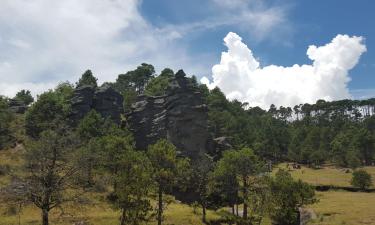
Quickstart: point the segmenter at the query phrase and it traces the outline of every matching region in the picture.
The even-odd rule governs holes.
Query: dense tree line
[[[260,157],[277,162],[287,160],[314,166],[318,166],[325,162],[332,162],[339,166],[356,168],[360,166],[373,164],[375,153],[375,119],[374,110],[375,103],[374,99],[364,100],[347,100],[328,102],[320,100],[315,104],[298,105],[292,109],[287,107],[276,108],[273,104],[267,111],[257,107],[248,107],[248,104],[235,101],[228,101],[218,87],[210,91],[202,84],[200,88],[205,95],[207,104],[209,108],[209,119],[211,132],[217,137],[224,136],[230,137],[234,146],[251,146]]]

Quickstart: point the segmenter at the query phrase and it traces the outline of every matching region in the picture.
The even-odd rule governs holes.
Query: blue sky
[[[281,0],[277,1],[265,1],[270,6],[276,6],[284,8],[286,12],[288,21],[288,34],[283,34],[279,40],[275,34],[270,31],[269,38],[265,37],[260,40],[256,38],[252,37],[252,33],[247,32],[235,25],[229,26],[221,26],[214,29],[210,29],[203,31],[198,34],[190,35],[185,37],[193,54],[201,54],[210,53],[216,55],[217,59],[225,48],[222,43],[222,38],[230,31],[236,31],[258,56],[264,60],[265,64],[274,64],[288,66],[288,65],[308,63],[309,59],[306,56],[306,47],[312,44],[319,45],[325,44],[338,34],[344,34],[362,36],[366,38],[365,42],[368,50],[361,58],[359,64],[351,70],[350,75],[352,79],[349,85],[350,90],[361,89],[371,89],[375,88],[375,30],[372,23],[375,21],[375,1],[371,0],[361,0],[357,1],[343,0],[315,1]],[[166,24],[186,24],[203,20],[215,15],[215,10],[209,9],[212,7],[208,1],[193,0],[189,1],[161,0],[156,1],[150,0],[145,0],[141,7],[142,14],[152,23],[156,26],[162,26]]]
[[[128,71],[143,62],[152,63],[159,71],[166,66],[176,70],[182,68],[189,74],[196,74],[199,78],[207,77],[211,84],[221,87],[227,96],[245,101],[251,101],[255,104],[266,105],[271,101],[281,104],[293,104],[303,101],[312,102],[319,98],[330,100],[352,97],[356,98],[375,97],[375,30],[372,23],[375,19],[375,2],[371,0],[352,1],[348,0],[312,1],[290,0],[191,0],[187,1],[167,0],[64,0],[60,1],[38,0],[3,0],[0,9],[0,94],[12,96],[18,89],[25,88],[30,89],[35,95],[55,86],[59,81],[75,82],[85,69],[92,69],[101,82],[115,80],[118,74]],[[272,87],[286,73],[302,73],[302,69],[290,69],[294,64],[310,66],[305,81],[311,81],[316,69],[312,60],[306,54],[309,45],[320,47],[330,43],[339,48],[354,41],[353,36],[364,37],[344,50],[357,61],[352,67],[338,64],[329,77],[330,87],[322,87],[322,82],[317,82],[305,88],[310,93],[303,98],[297,99],[299,90],[286,86],[281,88],[294,90],[293,94]],[[223,38],[233,31],[232,41],[242,46],[239,51],[248,54],[244,56],[224,45]],[[241,60],[251,67],[253,58],[255,62],[254,71],[241,70]],[[225,86],[219,82],[225,76],[232,77],[232,87]],[[271,65],[280,66],[277,77],[266,73],[272,69]],[[222,62],[221,54],[230,51],[231,62]],[[283,102],[269,95],[287,96],[294,100]],[[294,83],[294,75],[286,74],[285,83]],[[320,51],[333,57],[340,57],[337,52],[327,52],[327,48]],[[334,39],[338,34],[346,35],[340,43],[338,39],[336,45]],[[263,81],[259,74],[270,76],[269,80]],[[237,65],[236,70],[228,70],[228,65]],[[211,69],[217,64],[216,73]],[[337,69],[345,66],[345,72]],[[246,85],[252,87],[246,90]]]

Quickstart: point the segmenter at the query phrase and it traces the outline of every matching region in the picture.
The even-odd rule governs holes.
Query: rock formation
[[[105,118],[110,118],[119,125],[121,121],[121,115],[123,112],[123,99],[122,95],[109,86],[103,86],[99,88],[94,88],[93,86],[85,85],[75,89],[73,96],[71,100],[72,110],[70,117],[75,124],[81,119],[91,110],[95,110],[99,113]]]
[[[165,138],[172,142],[178,149],[180,154],[194,159],[202,153],[208,152],[212,145],[212,140],[207,128],[207,107],[204,103],[202,96],[197,87],[195,87],[189,79],[185,77],[185,73],[180,69],[171,81],[165,95],[152,97],[144,96],[140,96],[132,107],[132,111],[128,115],[128,123],[131,131],[133,131],[137,149],[147,149],[147,146],[154,143],[161,138]]]
[[[27,109],[27,107],[23,101],[15,99],[10,99],[8,103],[9,107],[9,108],[13,113],[17,113],[21,114],[25,113],[25,112]]]
[[[222,154],[224,151],[229,150],[233,148],[230,138],[226,137],[218,137],[212,140],[214,145],[212,149],[213,151],[209,153],[214,156],[214,160],[217,160],[221,158]]]

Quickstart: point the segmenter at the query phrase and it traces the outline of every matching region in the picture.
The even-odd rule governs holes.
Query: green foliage
[[[25,166],[24,169],[24,177],[20,178],[27,184],[27,200],[31,202],[42,211],[42,217],[43,225],[48,225],[48,215],[50,210],[54,208],[59,207],[64,203],[68,201],[73,201],[78,199],[79,195],[71,190],[77,188],[75,178],[79,169],[80,165],[76,163],[75,147],[77,143],[73,135],[64,126],[56,128],[56,131],[48,130],[43,131],[37,140],[28,140],[24,157]]]
[[[93,87],[97,87],[97,78],[93,75],[91,70],[86,70],[82,75],[78,82],[77,82],[76,86],[79,87],[86,85],[93,86]]]
[[[348,151],[346,154],[345,159],[346,157],[347,164],[351,169],[355,169],[361,166],[361,162],[359,158],[357,153],[353,151]]]
[[[142,63],[142,64],[132,71],[128,71],[127,73],[119,75],[114,85],[115,89],[121,93],[123,94],[127,91],[132,90],[136,91],[137,94],[140,94],[144,92],[145,88],[149,82],[154,76],[155,71],[154,67],[150,64]]]
[[[65,119],[66,115],[64,111],[64,107],[57,94],[53,91],[49,91],[42,94],[38,97],[38,101],[30,107],[26,114],[25,120],[25,124],[26,134],[34,138],[38,137],[41,132],[48,129],[54,129],[59,122]]]
[[[299,213],[298,208],[308,204],[311,204],[317,201],[315,197],[315,192],[313,187],[299,180],[295,182],[289,172],[283,170],[279,170],[276,174],[274,179],[272,180],[270,188],[272,193],[272,200],[271,217],[274,223],[274,224],[287,225],[295,225],[298,221],[298,217]]]
[[[177,170],[179,161],[177,157],[176,148],[175,146],[165,139],[162,139],[154,144],[149,146],[147,153],[153,168],[153,178],[156,183],[162,188],[162,191],[167,191],[173,184],[176,180],[178,172]]]
[[[135,69],[124,74],[120,74],[116,80],[115,84],[112,84],[113,88],[122,94],[124,98],[124,107],[125,111],[129,111],[132,104],[135,102],[137,95],[144,93],[147,85],[150,81],[154,77],[155,71],[154,67],[149,64],[143,63]]]
[[[173,78],[174,74],[173,70],[167,68],[163,70],[160,75],[156,77],[151,79],[149,83],[147,85],[145,90],[145,94],[151,96],[155,96],[164,95],[168,86],[169,82],[170,79]]]
[[[90,140],[92,138],[99,137],[103,135],[104,133],[104,125],[105,121],[100,114],[95,111],[96,110],[91,110],[90,112],[86,114],[84,118],[82,119],[78,125],[77,130],[78,135],[79,134],[80,138],[86,141]]]
[[[26,134],[36,139],[42,131],[49,129],[55,129],[58,123],[67,123],[67,118],[69,114],[71,109],[70,100],[72,96],[73,92],[73,87],[70,83],[64,82],[66,83],[60,83],[54,90],[50,90],[38,96],[38,100],[30,107],[26,113],[25,118],[25,126]]]
[[[130,111],[131,107],[132,104],[135,103],[137,96],[137,94],[135,90],[134,89],[130,89],[126,91],[123,94],[124,100],[123,104],[125,111]]]
[[[262,164],[252,150],[248,148],[243,148],[235,152],[234,150],[224,152],[223,156],[218,162],[214,174],[216,178],[217,188],[219,188],[219,192],[223,194],[225,199],[227,199],[228,203],[232,205],[238,203],[239,197],[237,193],[239,192],[241,195],[243,203],[244,201],[243,216],[244,219],[254,219],[252,218],[248,218],[248,204],[250,199],[252,199],[254,203],[255,198],[261,197],[259,196],[260,192],[254,191],[257,189],[252,189],[258,184],[260,184],[261,179],[256,178],[263,170],[263,166]]]
[[[165,139],[161,139],[154,144],[149,146],[147,154],[152,166],[152,179],[157,187],[158,197],[158,224],[160,225],[162,220],[163,208],[163,195],[175,185],[178,180],[180,174],[184,174],[180,171],[187,171],[188,161],[185,159],[181,159],[177,158],[176,147]]]
[[[193,188],[188,189],[193,192],[196,197],[198,202],[195,202],[202,207],[202,222],[205,223],[206,221],[206,210],[210,203],[210,196],[211,192],[210,185],[212,182],[212,174],[214,167],[214,163],[211,157],[207,155],[202,155],[197,159],[195,160],[191,170],[190,176],[190,180],[189,186]],[[193,203],[193,207],[196,208],[194,205]]]
[[[34,100],[34,99],[31,94],[29,90],[24,90],[24,89],[20,91],[19,91],[14,98],[15,99],[22,102],[26,105],[27,105],[31,104]]]
[[[149,213],[152,209],[149,197],[153,186],[151,178],[151,165],[145,153],[135,151],[131,149],[122,152],[119,159],[119,171],[114,178],[116,181],[116,187],[113,192],[109,197],[110,202],[117,208],[122,209],[121,224],[138,224],[142,221],[149,221]]]
[[[11,123],[14,117],[10,111],[8,107],[8,105],[7,101],[4,97],[0,96],[0,150],[4,148],[8,147],[12,144],[13,140],[10,129]]]
[[[351,184],[355,187],[357,187],[364,191],[371,187],[372,183],[372,178],[370,174],[364,170],[357,170],[353,172],[353,176],[351,182]]]

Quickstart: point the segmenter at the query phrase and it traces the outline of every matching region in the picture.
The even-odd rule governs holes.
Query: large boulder
[[[71,100],[72,112],[70,117],[74,124],[78,123],[89,111],[94,110],[101,114],[105,118],[110,118],[118,124],[121,122],[121,115],[123,112],[123,99],[122,95],[109,86],[103,86],[99,88],[94,87],[89,85],[85,85],[79,87],[75,89],[73,96]]]
[[[133,104],[131,112],[128,115],[128,123],[131,131],[133,131],[137,149],[147,149],[147,146],[154,143],[161,138],[165,138],[175,145],[179,151],[180,155],[186,156],[193,159],[204,153],[209,151],[211,141],[211,137],[207,128],[207,107],[204,103],[202,96],[197,87],[193,85],[190,79],[186,78],[184,72],[180,70],[171,81],[165,95],[152,97],[142,96],[138,97],[137,102]]]

